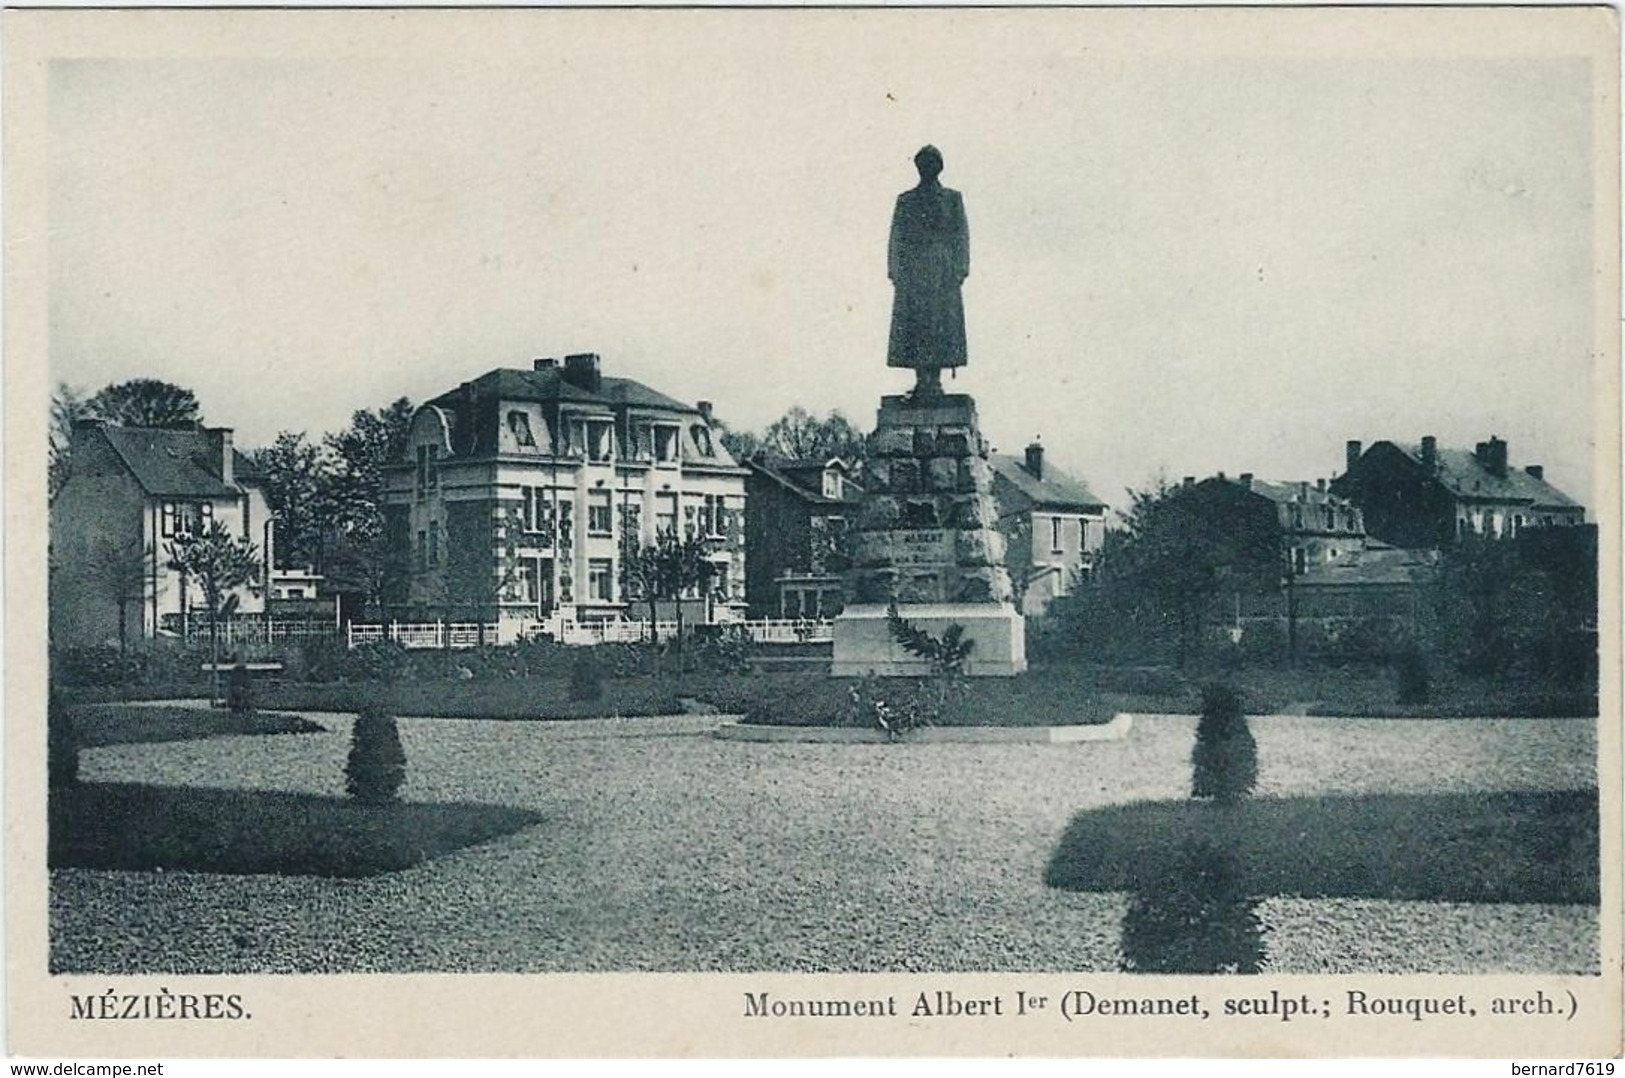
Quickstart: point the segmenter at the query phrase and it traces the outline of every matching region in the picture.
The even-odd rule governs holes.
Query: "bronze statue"
[[[933,396],[941,393],[941,370],[966,365],[966,339],[961,286],[969,271],[968,227],[961,194],[937,182],[944,165],[940,151],[928,144],[913,157],[921,179],[918,186],[898,196],[892,220],[888,256],[888,275],[895,287],[887,366],[916,370],[916,396]]]

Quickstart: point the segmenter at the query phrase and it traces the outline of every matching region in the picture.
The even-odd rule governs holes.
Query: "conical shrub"
[[[48,699],[48,782],[51,789],[74,785],[78,781],[79,759],[77,736],[71,716],[67,708],[57,693],[53,691]]]
[[[1427,703],[1431,696],[1431,681],[1429,665],[1425,653],[1417,646],[1411,645],[1400,653],[1395,662],[1394,669],[1398,701],[1403,704],[1416,704]]]
[[[395,717],[386,709],[377,705],[369,705],[358,715],[352,733],[351,744],[345,770],[347,793],[358,801],[367,804],[383,804],[395,799],[406,778],[406,756],[400,740]]]
[[[1202,693],[1203,705],[1192,756],[1193,768],[1193,797],[1227,801],[1240,800],[1252,792],[1257,781],[1257,757],[1256,744],[1247,724],[1238,694],[1231,686],[1221,684],[1205,687]]]

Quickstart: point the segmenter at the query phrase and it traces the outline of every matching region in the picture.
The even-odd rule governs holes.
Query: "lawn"
[[[1163,667],[1130,667],[1043,661],[1015,679],[970,679],[964,704],[942,722],[947,725],[1069,725],[1108,721],[1114,713],[1195,714],[1202,684],[1222,680],[1236,686],[1250,715],[1289,712],[1354,718],[1591,717],[1598,715],[1596,693],[1583,687],[1506,687],[1444,671],[1435,672],[1429,703],[1399,704],[1393,671],[1384,666],[1248,666],[1235,670],[1182,671]],[[402,716],[514,719],[569,719],[680,714],[684,697],[702,700],[727,713],[744,714],[751,723],[829,725],[840,722],[852,680],[798,671],[736,675],[668,672],[658,675],[604,675],[599,699],[574,700],[568,677],[492,677],[333,682],[261,681],[255,685],[255,701],[263,707],[293,711],[356,711],[367,702],[380,702]],[[68,699],[77,702],[197,695],[197,687],[157,685],[124,689],[68,688]]]
[[[70,713],[77,741],[81,747],[185,740],[233,735],[264,735],[325,732],[325,727],[302,716],[260,711],[241,718],[225,710],[200,707],[95,705],[72,708]]]
[[[1598,903],[1599,894],[1598,804],[1596,790],[1578,791],[1388,794],[1253,799],[1227,806],[1189,800],[1134,803],[1086,811],[1075,818],[1060,841],[1044,877],[1051,886],[1080,891],[1156,892],[1205,875],[1224,879],[1224,889],[1243,895],[1492,903]]]
[[[707,737],[715,716],[551,723],[402,720],[407,808],[428,804],[510,805],[542,822],[409,868],[358,879],[54,867],[50,875],[50,969],[63,974],[642,971],[1117,971],[1128,961],[1123,933],[1137,891],[1071,891],[1045,885],[1045,868],[1078,812],[1181,799],[1190,786],[1193,718],[1142,716],[1127,739],[1083,745],[835,745],[734,743]],[[1596,781],[1595,722],[1335,720],[1278,715],[1251,723],[1260,750],[1259,801],[1577,789]],[[1598,906],[1279,896],[1257,900],[1263,968],[1273,973],[1596,973],[1599,969]],[[166,789],[282,790],[246,797],[273,819],[313,802],[339,813],[351,719],[332,716],[329,733],[293,738],[226,738],[102,747],[83,753],[82,774],[91,785],[150,784]],[[192,826],[209,830],[226,808],[203,801]],[[1300,840],[1294,834],[1274,838],[1289,853]]]
[[[520,830],[542,820],[538,813],[498,805],[400,802],[367,806],[346,799],[287,792],[156,786],[125,783],[85,783],[51,792],[49,807],[49,866],[59,868],[360,877],[401,870],[432,858]]]

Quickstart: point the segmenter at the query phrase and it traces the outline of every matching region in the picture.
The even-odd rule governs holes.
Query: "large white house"
[[[396,581],[392,602],[438,616],[498,623],[504,639],[558,616],[577,621],[645,616],[642,604],[626,594],[621,562],[629,548],[653,542],[662,529],[712,538],[716,575],[709,595],[692,597],[714,617],[744,612],[745,470],[722,448],[708,402],[687,405],[630,379],[603,376],[597,354],[577,354],[562,360],[536,359],[531,370],[495,369],[424,404],[414,417],[402,457],[387,471],[386,538]]]

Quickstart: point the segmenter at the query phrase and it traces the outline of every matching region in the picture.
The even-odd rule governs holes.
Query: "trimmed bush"
[[[345,770],[347,794],[363,804],[382,804],[395,800],[405,780],[406,756],[400,741],[396,719],[387,709],[374,705],[364,709],[356,719]]]
[[[1228,802],[1241,800],[1253,791],[1257,777],[1257,759],[1256,744],[1248,726],[1238,693],[1228,685],[1219,684],[1205,687],[1202,694],[1203,701],[1192,758],[1194,770],[1192,796]]]
[[[78,780],[79,758],[78,754],[79,746],[73,721],[66,706],[57,692],[51,692],[48,704],[48,759],[49,787],[55,789],[74,785]]]
[[[233,716],[245,720],[254,714],[255,708],[253,694],[252,674],[245,663],[239,663],[230,670],[227,689],[227,701],[229,709]]]
[[[1394,669],[1398,701],[1403,704],[1417,704],[1430,702],[1431,694],[1431,682],[1429,666],[1425,655],[1419,648],[1412,646],[1401,652],[1396,661]]]
[[[586,649],[582,650],[572,658],[569,681],[570,699],[574,701],[595,701],[603,696],[603,674],[598,659]]]

